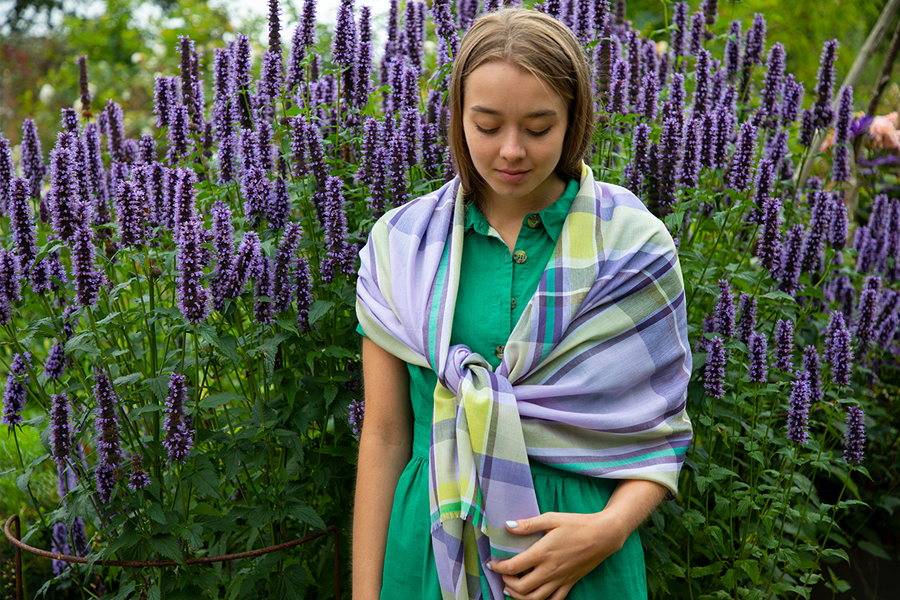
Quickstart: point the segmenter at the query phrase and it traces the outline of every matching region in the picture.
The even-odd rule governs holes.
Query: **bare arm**
[[[353,566],[353,597],[362,600],[375,600],[380,596],[386,542],[391,509],[397,481],[411,456],[413,421],[412,409],[409,397],[409,382],[406,364],[365,337],[363,343],[363,363],[365,394],[365,415],[360,440],[353,526],[352,562]]]
[[[510,531],[525,534],[544,531],[545,535],[526,551],[508,560],[490,562],[491,568],[502,574],[510,596],[522,600],[542,599],[559,600],[565,598],[572,586],[609,556],[621,549],[629,535],[635,530],[666,495],[668,489],[657,483],[645,480],[621,480],[605,508],[599,512],[591,514],[561,513],[548,512],[531,519],[522,519],[506,524]],[[521,577],[514,575],[533,568],[531,572]]]

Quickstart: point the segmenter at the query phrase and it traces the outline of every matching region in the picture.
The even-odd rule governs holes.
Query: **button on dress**
[[[467,208],[460,280],[450,344],[464,344],[485,358],[494,370],[501,364],[504,346],[535,290],[554,249],[567,214],[578,191],[578,180],[568,180],[564,194],[545,210],[525,216],[513,253],[473,203]],[[429,490],[428,467],[436,374],[429,369],[408,364],[414,423],[413,454],[398,482],[391,513],[383,577],[382,600],[441,600],[441,594],[430,537]],[[540,512],[594,513],[603,509],[617,484],[615,480],[586,477],[532,461],[530,466]],[[647,595],[643,552],[638,533],[634,531],[621,550],[607,559],[574,586],[567,597],[571,600],[592,600],[603,598],[618,600],[646,599]],[[485,600],[490,598],[485,579],[482,574],[482,590]]]

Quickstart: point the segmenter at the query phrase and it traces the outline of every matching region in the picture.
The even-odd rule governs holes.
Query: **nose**
[[[511,129],[504,138],[500,150],[500,156],[504,159],[513,162],[524,158],[526,154],[525,148],[522,142],[520,132]]]

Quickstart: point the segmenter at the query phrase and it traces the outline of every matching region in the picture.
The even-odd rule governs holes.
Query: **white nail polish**
[[[490,570],[488,571],[493,571],[492,567],[491,567],[490,563],[485,563],[484,565],[486,569]]]
[[[517,521],[511,520],[510,521],[506,521],[506,525],[511,529],[514,529],[518,527]]]

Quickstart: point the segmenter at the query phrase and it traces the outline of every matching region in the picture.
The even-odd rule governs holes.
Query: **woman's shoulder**
[[[405,230],[409,225],[420,226],[428,222],[436,215],[440,216],[445,212],[452,213],[454,202],[459,184],[459,178],[455,177],[438,189],[416,198],[400,206],[395,207],[388,211],[377,220],[375,228],[395,229],[399,227]]]

